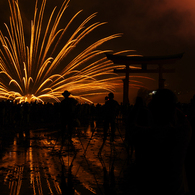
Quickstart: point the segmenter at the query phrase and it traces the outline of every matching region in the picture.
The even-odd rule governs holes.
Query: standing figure
[[[191,127],[189,122],[185,115],[177,107],[177,97],[170,89],[158,89],[156,93],[153,96],[151,101],[148,106],[150,112],[152,117],[152,124],[144,122],[136,125],[134,137],[136,160],[136,170],[138,195],[146,194],[155,195],[183,195],[189,192],[187,183],[185,167],[185,161],[187,150],[191,137]],[[139,117],[139,121],[144,121],[148,116],[148,112],[143,112]]]
[[[67,90],[62,93],[62,94],[64,97],[65,98],[61,101],[60,110],[61,118],[61,122],[62,144],[63,146],[63,143],[66,137],[67,137],[70,142],[72,142],[72,136],[74,124],[75,114],[76,107],[77,103],[78,103],[76,99],[69,97],[70,96],[70,92],[67,91]]]
[[[108,99],[105,103],[104,108],[104,115],[105,113],[104,122],[104,142],[106,141],[108,133],[109,126],[111,126],[111,141],[114,141],[114,138],[116,129],[116,125],[115,120],[119,112],[119,105],[117,101],[115,100],[114,99],[114,95],[113,93],[109,93],[108,95]]]

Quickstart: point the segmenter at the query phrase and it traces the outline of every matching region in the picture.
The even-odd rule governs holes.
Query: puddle
[[[100,154],[100,148],[103,142],[102,138],[103,134],[102,129],[97,127],[95,123],[91,126],[91,125],[77,129],[72,139],[72,145],[67,140],[61,148],[61,141],[57,130],[52,132],[46,129],[31,130],[28,137],[24,131],[22,135],[17,134],[14,139],[13,142],[6,150],[0,161],[0,189],[4,194],[15,195],[26,194],[31,195],[43,195],[47,194],[56,195],[61,194],[65,191],[69,194],[106,194],[106,186],[121,194],[122,194],[119,184],[123,178],[125,167],[127,167],[127,154],[125,146],[123,142],[124,137],[118,132],[115,140],[112,144],[109,139],[106,142]]]

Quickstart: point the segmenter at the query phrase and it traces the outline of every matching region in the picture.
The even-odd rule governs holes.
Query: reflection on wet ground
[[[30,130],[30,134],[27,136],[24,132],[22,136],[18,134],[15,137],[12,144],[7,148],[0,161],[0,190],[2,195],[20,195],[24,194],[33,195],[42,195],[49,194],[53,195],[64,194],[83,194],[87,195],[94,194],[135,194],[135,183],[132,176],[133,172],[129,171],[133,164],[133,158],[129,158],[126,145],[124,142],[124,128],[119,124],[114,142],[110,142],[109,138],[103,146],[101,151],[100,151],[103,141],[103,131],[101,127],[96,127],[96,123],[93,123],[86,126],[77,128],[72,139],[72,144],[67,139],[61,148],[61,140],[58,131],[52,131],[46,128],[44,129]]]

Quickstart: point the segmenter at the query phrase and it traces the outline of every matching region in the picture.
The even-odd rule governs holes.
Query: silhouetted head
[[[193,95],[193,98],[191,100],[191,104],[194,105],[195,105],[195,95]]]
[[[143,98],[138,96],[137,98],[136,96],[135,106],[144,106]]]
[[[114,97],[114,94],[112,92],[108,94],[108,98],[111,99],[115,98]]]
[[[173,121],[175,114],[176,105],[177,101],[177,97],[176,96],[171,90],[167,89],[159,89],[152,97],[152,99],[149,105],[151,111],[153,115],[154,119],[156,123],[165,124],[169,123],[169,122]]]
[[[61,94],[65,97],[68,97],[71,93],[66,90]]]

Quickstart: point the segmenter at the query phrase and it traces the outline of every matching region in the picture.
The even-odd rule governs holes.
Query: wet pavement
[[[72,143],[67,140],[61,146],[61,138],[57,128],[50,130],[47,128],[38,129],[29,131],[29,135],[26,135],[24,131],[22,135],[16,134],[11,144],[7,147],[0,160],[0,194],[3,195],[50,195],[66,194],[70,195],[75,194],[89,195],[96,194],[136,194],[135,180],[134,175],[134,156],[130,157],[130,153],[124,141],[124,128],[122,124],[118,123],[115,140],[111,142],[109,137],[103,146],[103,128],[101,126],[96,126],[95,121],[91,123],[77,128],[73,134]]]

